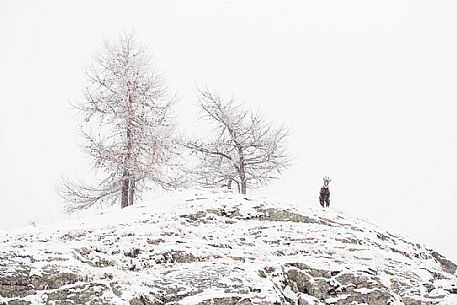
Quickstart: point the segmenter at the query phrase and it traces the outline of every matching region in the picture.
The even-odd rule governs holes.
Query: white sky
[[[293,130],[289,151],[296,157],[294,166],[283,178],[261,192],[301,204],[318,205],[317,198],[323,175],[331,175],[332,207],[352,215],[368,219],[395,232],[413,237],[457,261],[457,40],[457,1],[228,1],[42,1],[2,1],[0,9],[0,228],[24,225],[33,220],[48,221],[59,217],[60,206],[54,188],[61,175],[70,176],[84,175],[88,170],[86,160],[77,146],[77,120],[68,103],[79,99],[84,85],[83,69],[100,46],[103,39],[115,37],[122,30],[134,30],[139,38],[151,46],[156,64],[166,75],[171,88],[179,93],[181,101],[177,109],[181,123],[188,131],[199,132],[194,128],[198,110],[195,106],[195,84],[205,84],[228,96],[234,94],[242,101],[262,110],[267,117],[278,122],[286,121]]]

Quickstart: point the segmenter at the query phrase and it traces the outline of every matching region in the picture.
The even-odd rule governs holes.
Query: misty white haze
[[[90,171],[87,159],[77,146],[80,140],[77,134],[79,120],[69,103],[81,99],[84,85],[84,68],[106,39],[114,39],[121,31],[135,31],[138,39],[150,45],[156,65],[166,77],[169,87],[181,98],[175,110],[181,128],[192,134],[203,134],[205,125],[199,122],[195,86],[204,84],[228,97],[232,95],[278,124],[285,122],[291,129],[288,151],[294,156],[294,164],[281,178],[255,193],[302,205],[317,205],[323,175],[331,177],[332,208],[356,217],[361,217],[400,234],[411,236],[457,261],[456,223],[457,213],[457,45],[457,1],[147,1],[1,1],[0,6],[0,91],[0,229],[28,225],[31,221],[48,222],[63,218],[61,202],[54,189],[61,176],[83,176]]]

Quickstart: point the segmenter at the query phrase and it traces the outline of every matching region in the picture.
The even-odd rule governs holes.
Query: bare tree
[[[205,88],[204,90],[198,89],[198,96],[203,116],[215,125],[215,137],[212,141],[206,142],[199,140],[190,141],[186,143],[186,147],[197,153],[201,159],[196,171],[200,183],[208,185],[224,186],[230,188],[235,184],[239,192],[245,194],[248,188],[255,188],[265,185],[271,180],[279,177],[286,168],[290,166],[290,157],[286,154],[285,143],[289,131],[283,126],[276,128],[266,121],[260,113],[245,109],[233,99],[224,102],[219,95]]]
[[[68,211],[87,208],[99,203],[111,203],[120,202],[122,208],[132,205],[146,185],[146,181],[151,181],[165,188],[173,183],[167,173],[173,156],[173,135],[175,128],[171,121],[170,112],[175,98],[169,94],[162,75],[156,71],[152,65],[150,56],[146,47],[138,42],[133,34],[123,34],[115,41],[106,43],[86,71],[88,84],[84,91],[84,101],[76,106],[83,115],[81,130],[84,142],[82,148],[92,161],[92,165],[98,175],[99,182],[95,185],[90,185],[64,180],[58,189],[61,196],[69,202]]]

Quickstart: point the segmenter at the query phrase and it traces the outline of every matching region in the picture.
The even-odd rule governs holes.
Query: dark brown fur
[[[320,204],[323,208],[331,206],[330,205],[330,191],[328,185],[330,183],[331,179],[328,177],[324,177],[324,184],[322,188],[321,186],[319,200]]]

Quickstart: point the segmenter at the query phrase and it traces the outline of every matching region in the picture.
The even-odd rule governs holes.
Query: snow
[[[446,296],[439,304],[440,305],[456,305],[457,303],[457,295],[448,295],[450,296]]]
[[[179,287],[178,295],[186,296],[178,302],[184,305],[193,305],[212,297],[228,297],[242,294],[225,291],[222,287],[253,287],[243,297],[262,297],[266,300],[277,301],[277,281],[273,276],[261,277],[258,272],[270,266],[279,270],[285,265],[300,262],[313,269],[358,274],[374,274],[384,286],[391,287],[391,278],[416,288],[431,281],[433,273],[442,273],[441,266],[429,253],[426,247],[392,234],[365,221],[347,216],[339,212],[273,202],[263,197],[253,197],[227,192],[196,189],[176,192],[147,204],[128,207],[122,210],[112,210],[102,214],[41,227],[31,227],[0,231],[1,253],[16,252],[15,262],[30,265],[30,275],[41,275],[51,256],[61,258],[52,262],[52,266],[63,272],[75,272],[93,279],[94,283],[107,283],[106,274],[111,274],[123,289],[123,294],[118,297],[111,293],[112,299],[121,304],[137,295],[153,293],[162,293],[165,288]],[[457,304],[457,299],[444,290],[457,287],[455,277],[450,276],[434,281],[435,288],[429,296],[445,296],[441,305]],[[259,210],[287,210],[290,219],[265,221],[261,217],[269,216]],[[169,260],[173,253],[181,253],[199,259],[190,263],[174,264]],[[288,287],[283,293],[291,299],[310,299],[309,295],[297,294]],[[44,291],[29,299],[34,304],[40,304],[47,295]],[[354,291],[364,294],[371,293],[374,289],[358,288]],[[337,302],[341,296],[326,300],[328,303]],[[304,217],[301,221],[294,221],[295,214]],[[204,284],[196,290],[196,281]],[[129,256],[136,248],[139,254]],[[15,272],[12,268],[1,272]],[[98,261],[101,266],[91,266]]]
[[[354,289],[355,292],[359,292],[363,294],[367,294],[372,292],[376,290],[374,289],[360,288],[358,289]]]

